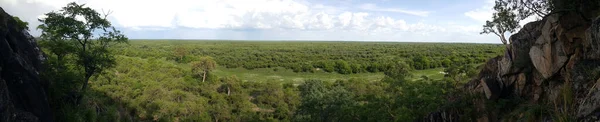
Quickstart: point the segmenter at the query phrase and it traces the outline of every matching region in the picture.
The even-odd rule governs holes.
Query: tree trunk
[[[64,68],[64,65],[62,65],[63,63],[62,64],[63,60],[62,62],[64,55],[54,53],[57,55],[57,62],[55,63],[59,64],[57,68],[58,70],[58,71],[62,72]]]
[[[204,82],[206,78],[206,71],[203,71],[203,77],[202,82]]]
[[[86,73],[85,80],[83,85],[80,91],[80,93],[76,100],[76,104],[80,104],[82,97],[83,97],[84,93],[86,90],[88,86],[89,78],[93,75],[89,74]]]
[[[504,35],[505,34],[499,34],[500,36],[500,38],[503,44],[506,45],[508,44],[508,42]]]
[[[227,95],[230,96],[230,87],[228,85],[227,90]]]

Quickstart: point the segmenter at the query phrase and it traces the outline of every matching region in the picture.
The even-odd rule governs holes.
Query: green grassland
[[[370,81],[375,81],[379,80],[384,77],[383,73],[369,73],[347,74],[331,73],[319,71],[313,73],[307,72],[300,72],[296,73],[291,70],[281,68],[280,70],[274,71],[273,68],[263,68],[250,70],[242,68],[219,68],[212,73],[220,77],[221,76],[230,76],[234,75],[243,80],[241,81],[251,81],[255,82],[266,81],[274,81],[289,82],[298,83],[308,79],[318,79],[326,81],[331,81],[331,82],[342,79],[358,78],[362,78],[366,79]]]
[[[332,82],[338,80],[345,80],[353,78],[360,78],[365,79],[369,81],[379,81],[384,77],[384,73],[368,73],[348,74],[330,73],[322,71],[318,71],[313,73],[303,72],[297,73],[287,69],[282,69],[275,71],[271,68],[267,68],[255,69],[251,70],[240,68],[223,68],[221,67],[214,71],[213,70],[213,74],[221,77],[226,76],[230,76],[234,75],[238,77],[244,81],[272,81],[291,82],[298,83],[308,79],[318,79]],[[438,80],[443,78],[443,68],[437,68],[436,69],[418,70],[413,71],[414,80],[422,79],[419,76],[426,76],[432,79],[436,79]]]

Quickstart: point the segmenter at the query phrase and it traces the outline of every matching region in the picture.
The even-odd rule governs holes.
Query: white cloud
[[[116,25],[127,28],[141,29],[146,28],[172,28],[181,27],[215,29],[244,29],[248,28],[261,29],[287,29],[310,30],[327,30],[331,29],[342,30],[368,31],[374,29],[402,30],[403,31],[410,30],[414,31],[423,30],[433,26],[424,26],[421,22],[411,26],[404,21],[382,16],[373,16],[369,13],[344,11],[338,10],[334,7],[320,4],[311,4],[299,1],[289,0],[173,0],[169,1],[161,0],[87,0],[83,1],[78,1],[98,10],[99,11],[107,11],[109,10],[113,12],[110,17]],[[25,2],[30,2],[50,6],[56,10],[73,0],[28,0]],[[373,5],[364,6],[365,9],[399,12],[421,16],[425,16],[430,12],[420,11],[407,11],[396,9],[380,9]],[[7,1],[12,5],[18,5],[20,1]]]
[[[383,8],[379,7],[374,4],[364,4],[359,7],[360,8],[364,10],[371,11],[392,12],[408,14],[412,15],[425,17],[429,15],[430,12],[428,11],[411,10],[407,10],[395,8]]]
[[[480,8],[475,9],[464,13],[464,15],[473,19],[483,24],[485,23],[485,21],[492,19],[493,14],[494,12],[493,7],[495,4],[494,0],[486,0],[486,2],[484,6]],[[519,24],[522,26],[530,22],[538,20],[541,17],[535,16],[531,16],[527,18],[524,18],[526,19],[520,21]]]
[[[355,40],[368,39],[399,40],[412,41],[423,40],[436,41],[442,38],[449,38],[457,33],[463,34],[473,29],[459,25],[436,25],[420,22],[410,22],[388,16],[347,10],[343,8],[292,0],[79,0],[78,3],[83,3],[95,9],[113,12],[109,17],[113,24],[132,33],[144,31],[177,30],[198,29],[233,30],[256,29],[269,32],[279,39],[289,35],[289,38],[310,39],[315,39],[319,38],[337,40],[342,39]],[[19,16],[30,22],[32,26],[38,25],[37,18],[50,11],[56,10],[74,0],[1,0],[0,5],[12,14]],[[373,4],[363,4],[360,8],[365,10],[403,13],[418,16],[427,16],[431,12],[385,8],[381,8]],[[189,33],[185,34],[171,34],[184,37],[168,37],[175,38],[184,38],[197,37],[198,33]],[[236,31],[225,31],[237,35],[243,35]],[[26,10],[21,8],[34,8],[35,10]],[[313,33],[315,37],[308,37]],[[245,38],[253,35],[244,35]]]
[[[494,13],[493,9],[492,9],[495,3],[494,0],[486,0],[486,1],[485,5],[480,8],[478,8],[474,10],[469,11],[464,13],[464,15],[473,19],[479,22],[484,23],[486,22],[484,21],[491,19],[492,17],[493,11]]]
[[[492,10],[478,9],[477,10],[469,11],[465,13],[464,14],[464,15],[469,17],[479,22],[486,22],[484,21],[491,19],[492,17],[493,10],[492,12]]]

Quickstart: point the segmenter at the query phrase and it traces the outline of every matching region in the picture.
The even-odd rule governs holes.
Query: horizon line
[[[253,41],[258,42],[262,41],[281,42],[287,42],[285,41],[294,42],[387,42],[394,43],[392,42],[401,43],[457,43],[478,44],[502,44],[502,43],[476,42],[454,42],[434,41],[401,41],[381,40],[284,40],[276,39],[278,40],[273,39],[261,40],[252,40],[232,39],[148,39],[137,38],[133,39],[128,39],[134,41],[139,41],[148,40],[150,41],[155,40],[170,41],[168,40],[177,41]]]

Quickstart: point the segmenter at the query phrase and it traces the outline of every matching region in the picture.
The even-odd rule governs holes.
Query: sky
[[[112,11],[108,18],[114,26],[122,31],[131,39],[207,39],[230,40],[315,40],[338,41],[386,41],[409,42],[456,42],[479,43],[500,43],[499,38],[492,34],[488,35],[481,35],[482,26],[486,20],[491,18],[492,12],[493,0],[0,0],[0,6],[8,13],[30,23],[31,35],[39,36],[41,31],[34,28],[39,25],[38,18],[43,18],[44,13],[57,10],[71,2],[85,4],[101,13]]]

